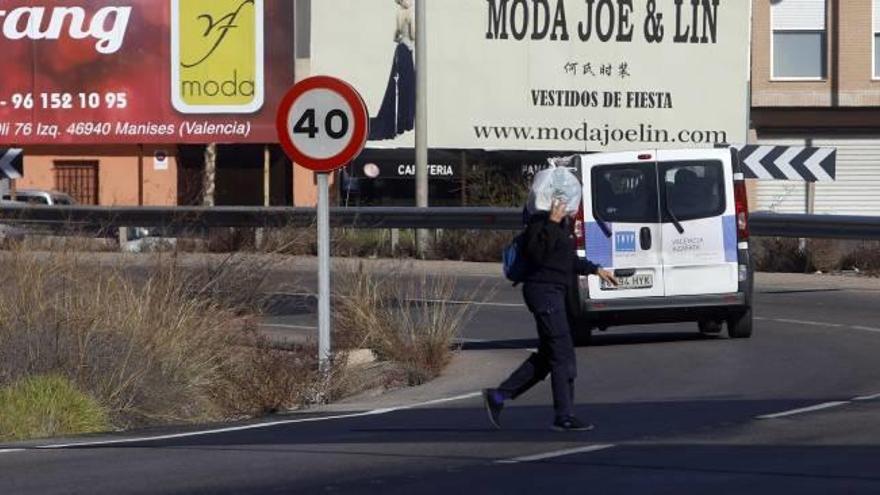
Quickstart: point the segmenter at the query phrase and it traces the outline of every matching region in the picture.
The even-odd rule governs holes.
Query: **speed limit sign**
[[[280,105],[276,123],[281,144],[285,151],[296,163],[316,172],[328,172],[338,169],[353,160],[362,151],[368,136],[368,113],[364,102],[359,93],[348,83],[332,77],[316,76],[296,84],[285,96]]]
[[[317,213],[318,247],[318,355],[322,370],[328,371],[331,357],[330,340],[330,246],[329,223],[329,173],[343,166],[356,158],[365,145],[368,135],[368,114],[364,101],[356,90],[345,82],[331,77],[317,76],[305,80],[293,86],[280,103],[276,123],[281,144],[288,156],[296,163],[317,173],[318,192]]]

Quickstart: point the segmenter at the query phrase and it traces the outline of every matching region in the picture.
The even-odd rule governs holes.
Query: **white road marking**
[[[183,438],[188,438],[243,431],[261,429],[283,425],[318,422],[388,414],[393,412],[413,409],[433,405],[469,399],[482,396],[480,391],[466,394],[406,405],[377,409],[363,412],[333,415],[329,416],[284,420],[240,426],[173,434],[140,437],[90,442],[77,442],[62,444],[52,444],[35,447],[39,449],[58,449],[74,447],[87,447],[147,442]]]
[[[300,330],[317,330],[318,328],[314,326],[298,325],[283,324],[267,323],[262,323],[258,326],[262,327],[271,328],[293,329]]]
[[[835,328],[839,327],[843,327],[845,325],[839,324],[818,322],[792,319],[777,318],[771,320],[773,321],[783,323],[795,324],[811,326],[816,326],[831,327]]]
[[[495,461],[498,464],[512,464],[532,462],[555,458],[572,455],[593,452],[608,449],[614,447],[614,444],[597,444],[588,446],[536,454],[508,459]]]
[[[851,403],[848,401],[833,401],[812,406],[790,410],[776,413],[757,416],[756,419],[773,419],[811,412],[821,410],[842,406]]]
[[[25,450],[23,449],[0,449],[0,454],[7,453],[21,452]]]
[[[454,305],[469,305],[478,306],[497,307],[520,308],[525,308],[524,303],[510,303],[494,302],[480,301],[458,300],[419,299],[409,299],[408,302],[419,303],[442,303]],[[269,295],[284,296],[307,297],[317,297],[317,294],[304,292],[303,293],[291,292],[273,292]]]
[[[834,328],[842,328],[860,331],[865,331],[877,333],[880,333],[880,328],[856,325],[849,325],[834,323],[812,321],[792,319],[782,318],[777,318],[757,317],[757,316],[753,319],[761,321],[769,321],[781,323],[801,325]]]
[[[494,307],[517,308],[525,308],[524,303],[511,303],[489,302],[470,301],[458,300],[447,300],[425,299],[410,299],[409,302],[420,303],[439,304],[441,303],[453,305],[468,305],[479,306]]]
[[[880,332],[880,328],[861,326],[853,326],[849,328],[852,328],[858,330],[873,332]]]
[[[852,399],[852,401],[870,401],[878,399],[880,399],[880,393],[877,394],[861,396]]]

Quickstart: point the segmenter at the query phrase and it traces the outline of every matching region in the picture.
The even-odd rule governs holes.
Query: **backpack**
[[[502,254],[503,262],[503,270],[505,277],[516,285],[524,281],[529,269],[529,264],[524,252],[525,236],[523,232],[514,238],[504,249]]]

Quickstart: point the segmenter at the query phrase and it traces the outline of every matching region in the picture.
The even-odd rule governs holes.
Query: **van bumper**
[[[708,319],[719,320],[742,313],[749,308],[750,299],[745,291],[723,294],[639,298],[607,300],[583,300],[582,305],[584,322],[593,326],[603,327],[610,326],[655,323],[667,323]]]

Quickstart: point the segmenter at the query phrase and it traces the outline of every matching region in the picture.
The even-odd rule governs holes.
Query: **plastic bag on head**
[[[566,205],[566,213],[575,214],[579,209],[582,196],[582,187],[579,180],[569,168],[563,167],[552,167],[536,173],[529,194],[528,209],[531,214],[541,211],[550,211],[553,200],[558,199]]]

